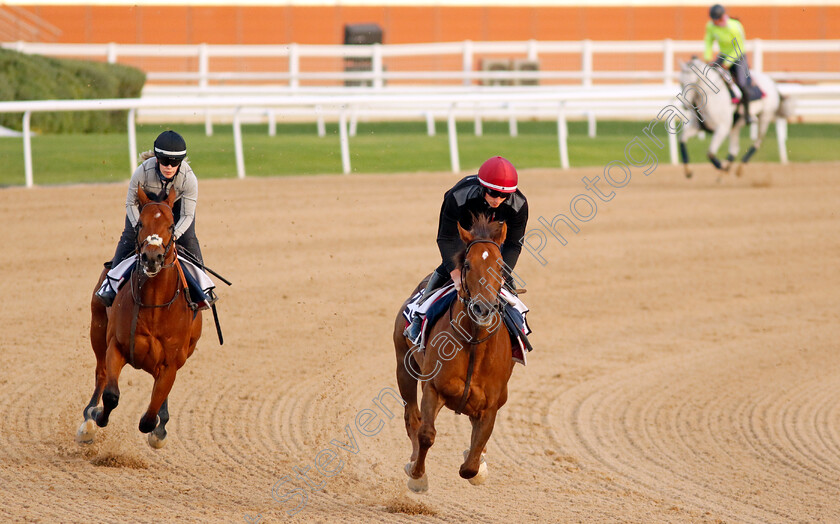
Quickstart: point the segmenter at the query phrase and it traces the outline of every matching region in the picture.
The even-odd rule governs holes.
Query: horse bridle
[[[139,257],[143,248],[149,244],[151,236],[148,237],[141,242],[139,239],[140,222],[138,221],[135,232],[135,251]],[[174,245],[175,239],[174,233],[175,229],[174,223],[169,227],[170,239],[164,248],[164,261],[168,257],[171,250]],[[169,207],[162,203],[156,202],[150,202],[141,207],[140,213],[147,206],[153,205]],[[173,262],[169,264],[165,264],[161,266],[161,269],[172,267],[175,263],[174,259]]]
[[[470,241],[465,250],[464,259],[461,275],[461,287],[464,294],[458,293],[458,300],[463,304],[469,313],[475,300],[472,295],[467,283],[467,273],[470,268],[467,259],[470,250],[474,245],[484,243],[492,244],[498,248],[501,253],[501,246],[493,240],[483,239]],[[492,302],[488,302],[479,292],[479,295],[484,303],[490,305],[490,311],[487,316],[491,315],[495,312],[500,312],[501,308],[500,291],[494,298]],[[477,341],[467,340],[463,341],[472,344],[477,344],[488,340],[493,334],[492,332],[487,336]]]

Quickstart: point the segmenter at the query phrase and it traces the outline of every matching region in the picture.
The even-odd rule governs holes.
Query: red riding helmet
[[[506,159],[500,156],[496,156],[489,159],[483,163],[478,172],[478,177],[481,185],[490,189],[505,193],[512,193],[516,191],[518,182],[518,175],[516,170],[512,164]]]

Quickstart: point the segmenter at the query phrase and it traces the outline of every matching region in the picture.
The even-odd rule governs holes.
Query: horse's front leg
[[[720,159],[715,155],[731,129],[731,126],[718,126],[713,133],[707,154],[709,161],[719,170],[724,170]]]
[[[679,145],[681,158],[683,165],[686,178],[690,178],[694,175],[689,166],[689,156],[687,148],[687,140],[696,135],[699,129],[697,125],[687,124],[685,128],[680,134],[680,141]]]
[[[126,360],[117,346],[115,340],[109,344],[106,354],[105,364],[106,370],[106,385],[102,396],[103,404],[102,408],[97,407],[91,410],[91,416],[96,420],[96,424],[100,427],[105,427],[108,423],[109,418],[111,411],[117,407],[120,395],[118,383],[121,371],[126,364]]]
[[[729,134],[729,142],[728,153],[724,169],[727,173],[730,171],[733,163],[737,157],[740,149],[740,133],[743,126],[740,119],[732,128]]]
[[[748,163],[751,158],[761,146],[768,130],[770,123],[770,119],[761,115],[759,118],[759,129],[758,136],[756,140],[747,151],[741,160],[741,165],[739,165],[736,174],[740,177],[743,173],[743,164]]]
[[[149,433],[153,431],[158,424],[158,415],[172,388],[177,371],[177,366],[164,364],[155,380],[149,405],[146,412],[141,419],[139,425],[139,430],[143,433]]]
[[[476,485],[482,484],[487,479],[487,466],[484,457],[487,443],[492,433],[498,408],[493,408],[482,411],[478,416],[470,417],[472,428],[470,449],[465,454],[465,459],[460,468],[459,473],[461,477],[469,480],[471,484]]]
[[[159,422],[153,431],[148,434],[147,441],[150,446],[155,449],[161,449],[164,445],[167,434],[165,426],[169,420],[168,401],[168,397],[164,401],[158,413]]]
[[[418,437],[419,448],[417,459],[406,465],[406,472],[410,478],[408,486],[412,491],[423,492],[428,490],[428,479],[425,473],[425,460],[429,449],[434,443],[436,432],[434,425],[435,419],[446,400],[439,393],[431,382],[426,382],[424,386],[421,404],[421,417],[422,421],[418,430]]]

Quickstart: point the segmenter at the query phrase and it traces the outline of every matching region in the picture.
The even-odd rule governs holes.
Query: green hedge
[[[130,66],[78,60],[52,58],[39,55],[31,55],[0,48],[0,101],[69,99],[138,98],[145,82],[145,73]],[[100,111],[66,112],[34,112],[31,118],[32,129],[44,133],[93,132],[125,131],[127,111]],[[0,113],[0,125],[20,131],[22,124],[22,118],[20,113]]]

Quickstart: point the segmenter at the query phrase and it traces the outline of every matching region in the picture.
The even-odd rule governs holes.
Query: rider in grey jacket
[[[204,262],[195,232],[195,215],[198,193],[198,185],[196,176],[186,161],[186,144],[182,136],[172,130],[161,133],[155,141],[153,152],[144,153],[140,158],[150,155],[136,169],[130,180],[126,201],[126,211],[125,226],[110,266],[115,267],[134,252],[136,247],[136,229],[140,212],[137,196],[138,187],[142,187],[145,193],[155,200],[162,200],[171,191],[175,191],[177,196],[173,209],[176,244],[181,252],[185,251],[200,263]],[[116,295],[116,291],[107,286],[96,294],[106,306],[110,306]]]

